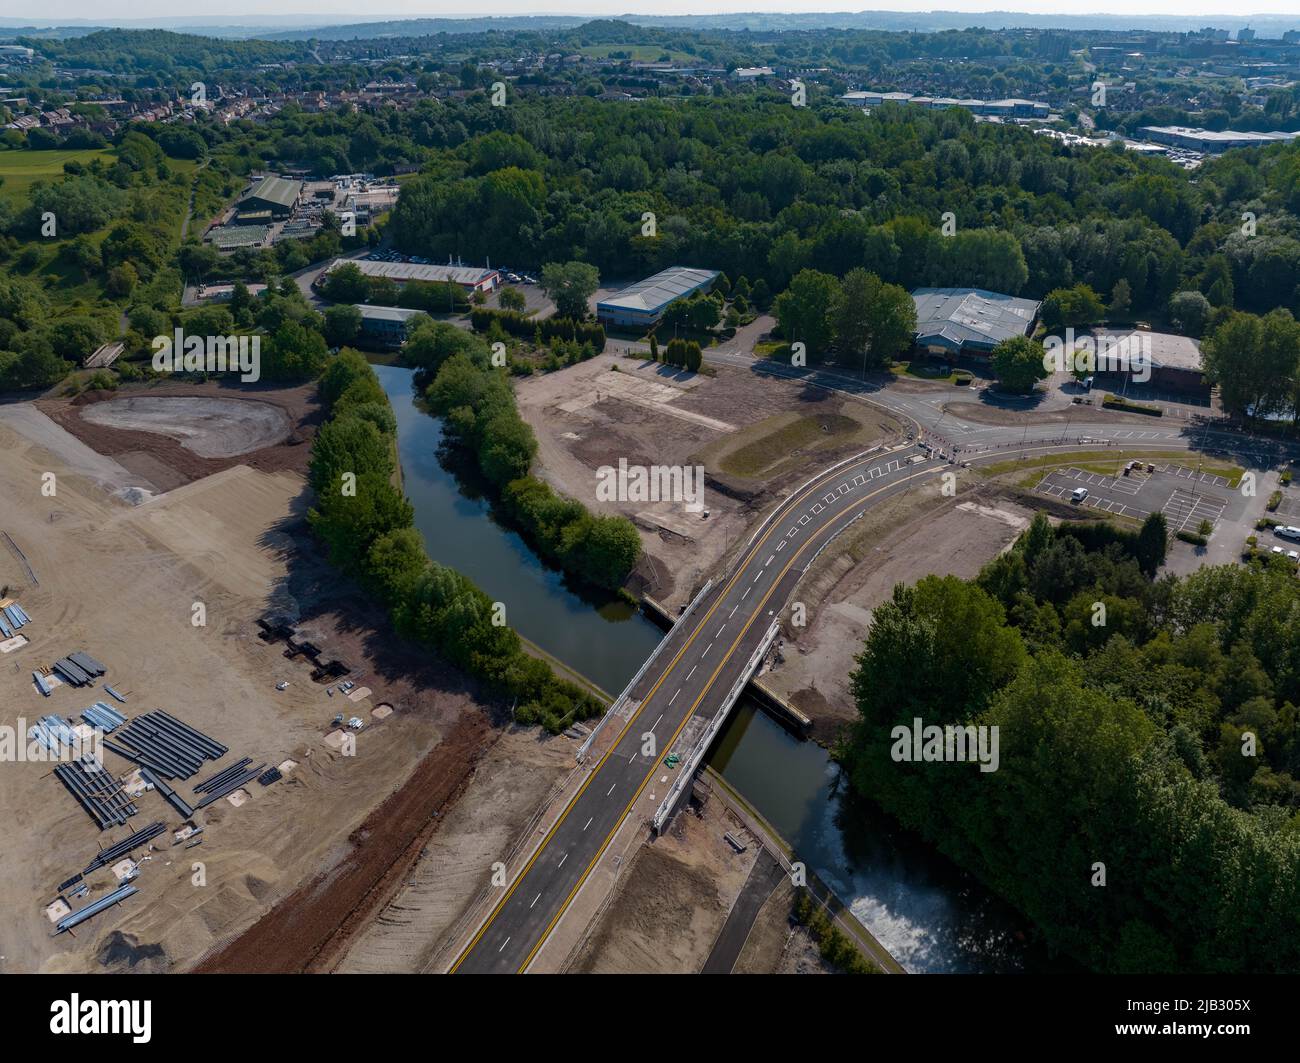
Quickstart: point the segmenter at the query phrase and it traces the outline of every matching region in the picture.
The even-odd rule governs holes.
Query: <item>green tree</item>
[[[810,361],[822,361],[827,358],[832,344],[833,332],[831,314],[840,286],[835,276],[806,268],[793,277],[788,288],[778,297],[774,306],[774,312],[781,327],[782,336],[790,343],[803,342]]]
[[[1043,346],[1026,336],[1015,336],[1001,341],[994,348],[991,361],[996,376],[1005,389],[1014,393],[1028,393],[1032,391],[1036,383],[1050,375],[1048,369],[1044,364]]]
[[[578,261],[570,261],[565,263],[553,262],[544,264],[540,279],[540,285],[550,299],[555,303],[557,316],[579,321],[587,317],[589,300],[599,286],[599,273],[593,265]]]

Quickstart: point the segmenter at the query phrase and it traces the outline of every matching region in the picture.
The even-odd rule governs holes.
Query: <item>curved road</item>
[[[857,456],[814,477],[777,506],[737,557],[726,576],[670,631],[657,657],[630,692],[624,707],[605,726],[622,726],[616,740],[589,772],[582,786],[451,968],[453,973],[504,973],[525,971],[657,773],[664,773],[662,759],[693,715],[713,716],[798,582],[822,548],[873,505],[894,494],[912,490],[947,465],[916,444]],[[724,354],[719,360],[863,398],[933,433],[937,427],[963,457],[978,462],[1008,458],[1019,453],[1110,444],[1135,448],[1208,448],[1243,453],[1280,454],[1282,447],[1199,426],[1168,427],[1095,417],[1069,425],[991,426],[970,424],[944,414],[933,396],[883,390],[832,370],[802,369]]]
[[[658,658],[630,693],[626,713],[618,738],[589,773],[581,788],[451,970],[462,972],[498,973],[524,971],[607,847],[632,807],[663,767],[660,761],[692,715],[716,711],[796,584],[820,549],[881,498],[912,489],[944,465],[914,445],[857,457],[813,479],[780,504],[738,557],[731,570],[672,631]],[[654,756],[643,754],[648,735],[653,735]]]

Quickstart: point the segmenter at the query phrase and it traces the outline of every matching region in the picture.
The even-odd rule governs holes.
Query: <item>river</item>
[[[850,794],[838,782],[839,771],[821,746],[797,739],[750,702],[742,701],[710,751],[707,761],[768,820],[907,969],[916,972],[1039,972],[1052,968],[1043,955],[1024,940],[1025,923],[975,881],[867,801]],[[440,459],[441,423],[417,407],[408,368],[373,364],[396,415],[404,487],[430,557],[459,570],[506,607],[508,622],[529,640],[614,695],[621,691],[663,635],[654,624],[619,600],[595,600],[568,585],[562,574],[545,566],[516,533],[498,523],[472,472],[451,468]]]

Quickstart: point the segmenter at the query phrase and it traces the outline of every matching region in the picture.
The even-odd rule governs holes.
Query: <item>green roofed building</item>
[[[239,203],[237,212],[241,215],[254,215],[268,210],[274,219],[287,218],[296,206],[303,190],[303,182],[274,176],[266,176],[255,184]]]

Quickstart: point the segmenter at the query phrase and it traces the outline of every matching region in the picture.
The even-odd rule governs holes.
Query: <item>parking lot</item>
[[[1050,472],[1038,483],[1036,491],[1068,502],[1080,488],[1088,493],[1078,504],[1106,513],[1141,520],[1153,512],[1164,511],[1171,534],[1181,531],[1196,531],[1204,519],[1213,527],[1227,514],[1234,519],[1245,510],[1247,500],[1234,490],[1226,477],[1176,465],[1157,465],[1150,473],[1144,463],[1125,474],[1113,476],[1071,467]]]

